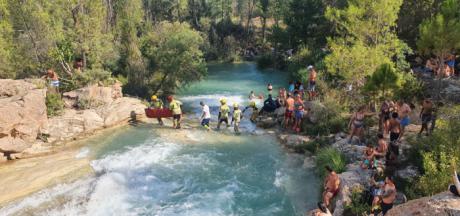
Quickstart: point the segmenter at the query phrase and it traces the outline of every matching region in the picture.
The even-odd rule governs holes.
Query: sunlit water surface
[[[219,132],[206,132],[200,129],[190,129],[177,132],[170,129],[159,128],[150,124],[133,127],[127,127],[91,138],[76,157],[88,157],[92,159],[91,165],[96,174],[69,184],[62,184],[39,192],[0,210],[0,215],[156,215],[163,216],[176,215],[193,216],[242,215],[303,215],[305,211],[314,207],[319,194],[319,184],[312,170],[305,168],[303,156],[288,153],[282,149],[274,136],[261,133],[247,120],[242,120],[243,136],[234,136],[230,129]],[[237,102],[243,105],[247,104],[247,96],[251,90],[265,94],[267,82],[274,82],[275,88],[288,82],[283,73],[275,71],[258,71],[252,63],[239,64],[210,66],[208,78],[181,91],[180,99],[185,105],[189,115],[189,121],[198,121],[199,109],[199,101],[203,101],[210,105],[214,116],[212,123],[214,128],[219,97],[227,97],[231,102]],[[186,137],[179,140],[179,136]]]

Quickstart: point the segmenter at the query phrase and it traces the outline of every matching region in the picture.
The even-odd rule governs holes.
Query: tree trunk
[[[266,26],[266,22],[267,18],[265,14],[262,18],[262,35],[263,43],[265,43],[265,38]]]
[[[160,89],[161,91],[161,89],[169,74],[170,73],[165,73],[161,80],[159,84],[155,89],[153,92],[155,94],[157,94]]]

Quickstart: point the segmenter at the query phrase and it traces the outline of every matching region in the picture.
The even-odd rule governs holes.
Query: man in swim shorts
[[[316,81],[317,73],[313,66],[311,65],[307,67],[307,70],[310,72],[309,77],[309,84],[308,88],[309,98],[310,101],[313,100],[316,95]]]
[[[411,112],[412,111],[409,105],[401,100],[397,104],[397,111],[399,116],[401,127],[400,140],[403,136],[405,131],[405,127],[409,125],[410,123],[410,119],[409,115]]]
[[[295,107],[294,105],[295,101],[292,97],[291,92],[290,94],[289,92],[288,97],[286,100],[286,109],[284,118],[285,128],[288,128],[290,124],[293,119],[293,115]]]
[[[330,202],[331,198],[332,199],[338,194],[339,190],[340,183],[340,179],[336,172],[331,168],[328,166],[326,166],[325,169],[327,170],[328,174],[329,175],[325,178],[324,187],[325,190],[323,194],[323,201],[326,206],[329,206]]]

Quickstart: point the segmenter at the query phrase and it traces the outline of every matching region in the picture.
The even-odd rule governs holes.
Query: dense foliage
[[[327,147],[322,149],[318,151],[316,158],[316,165],[318,172],[321,177],[325,177],[326,173],[326,171],[323,167],[327,166],[331,167],[336,173],[341,173],[345,171],[346,169],[346,159],[344,155],[336,149],[331,147]]]

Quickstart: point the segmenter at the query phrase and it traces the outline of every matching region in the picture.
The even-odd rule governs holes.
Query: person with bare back
[[[338,175],[333,169],[328,166],[325,167],[325,168],[328,172],[328,176],[325,178],[324,187],[325,190],[323,194],[323,201],[326,206],[329,206],[330,202],[330,200],[334,198],[338,193],[340,188],[340,179]]]

